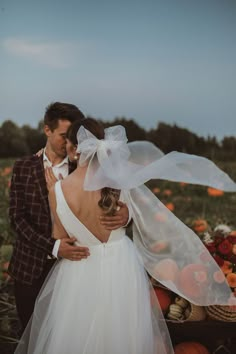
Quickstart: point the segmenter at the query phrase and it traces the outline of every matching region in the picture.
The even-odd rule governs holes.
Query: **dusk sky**
[[[44,114],[45,108],[51,101],[61,101],[77,104],[85,114],[111,121],[116,117],[124,116],[128,119],[134,119],[138,124],[146,129],[155,128],[160,121],[186,128],[201,136],[214,135],[220,140],[225,136],[236,136],[236,0],[63,0],[0,0],[0,124],[8,118],[20,125],[25,124],[36,126]]]

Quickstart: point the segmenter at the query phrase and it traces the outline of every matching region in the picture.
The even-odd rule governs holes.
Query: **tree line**
[[[177,151],[200,155],[207,157],[213,160],[222,161],[236,161],[236,137],[232,136],[228,136],[219,141],[214,137],[209,136],[205,138],[201,137],[185,128],[180,127],[175,124],[171,125],[163,122],[158,122],[156,129],[146,130],[138,125],[134,120],[123,117],[119,117],[110,122],[101,120],[101,123],[106,127],[117,124],[123,125],[126,129],[129,141],[142,140],[146,140],[152,142],[157,146],[165,153],[172,151]],[[44,146],[46,140],[43,129],[43,121],[39,122],[36,128],[27,125],[19,126],[11,120],[5,120],[0,127],[0,158],[15,158],[34,153]]]

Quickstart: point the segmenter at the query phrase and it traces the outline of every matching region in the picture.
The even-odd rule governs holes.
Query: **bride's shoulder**
[[[66,185],[66,184],[70,184],[72,183],[76,185],[76,184],[78,185],[83,184],[86,176],[86,174],[77,169],[70,174],[63,180],[62,179],[62,183]]]
[[[83,190],[84,179],[83,179],[76,175],[73,175],[73,173],[67,177],[63,180],[60,181],[62,191],[66,193],[72,194],[71,193],[77,194],[79,192],[77,191]]]

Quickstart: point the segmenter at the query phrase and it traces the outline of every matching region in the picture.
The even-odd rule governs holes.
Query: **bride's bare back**
[[[72,213],[80,220],[90,232],[102,242],[107,242],[111,231],[105,229],[104,225],[102,225],[100,221],[100,217],[103,213],[102,209],[98,206],[98,202],[101,197],[101,191],[86,191],[83,189],[84,177],[86,172],[86,168],[78,168],[64,180],[61,181],[61,186],[64,197]],[[53,191],[50,195],[50,204],[54,218],[53,223],[54,225],[53,230],[53,234],[54,238],[59,238],[66,237],[67,235],[56,214],[56,207],[55,192]]]

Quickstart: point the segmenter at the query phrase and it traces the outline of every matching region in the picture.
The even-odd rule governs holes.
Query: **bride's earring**
[[[79,158],[77,151],[77,145],[75,145],[74,148],[75,154],[73,158],[74,161],[77,161]]]

